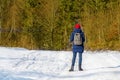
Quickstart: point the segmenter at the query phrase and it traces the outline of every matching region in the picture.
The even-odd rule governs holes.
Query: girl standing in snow
[[[81,29],[80,23],[79,25],[78,22],[77,22],[74,27],[74,29],[72,33],[70,38],[70,42],[72,42],[73,46],[72,44],[72,48],[73,54],[71,67],[69,71],[74,71],[75,62],[77,53],[79,53],[79,60],[78,67],[79,71],[83,71],[82,66],[81,68],[82,64],[82,54],[84,50],[84,44],[85,38],[84,33]],[[74,37],[76,33],[80,33],[81,38],[81,42],[82,41],[80,45],[76,45],[74,42],[74,38],[76,37]]]

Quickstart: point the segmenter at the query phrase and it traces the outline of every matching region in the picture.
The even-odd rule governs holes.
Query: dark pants
[[[77,53],[77,52],[73,52],[72,62],[72,66],[76,65],[75,64]],[[79,55],[79,63],[77,64],[81,65],[82,63],[82,53],[79,53],[78,51]]]

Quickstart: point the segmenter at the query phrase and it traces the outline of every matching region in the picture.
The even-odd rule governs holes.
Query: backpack
[[[74,36],[74,42],[73,40],[74,45],[82,45],[82,41],[81,34],[79,33],[75,33]]]

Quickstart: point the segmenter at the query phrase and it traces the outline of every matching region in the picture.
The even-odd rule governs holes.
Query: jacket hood
[[[83,30],[74,28],[74,32],[81,33],[82,31]]]

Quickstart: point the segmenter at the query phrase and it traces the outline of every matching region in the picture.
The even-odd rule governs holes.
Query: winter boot
[[[69,72],[74,71],[74,66],[71,66],[71,69],[68,71],[71,71]]]
[[[83,68],[82,70],[81,65],[79,65],[79,71],[83,71]]]

